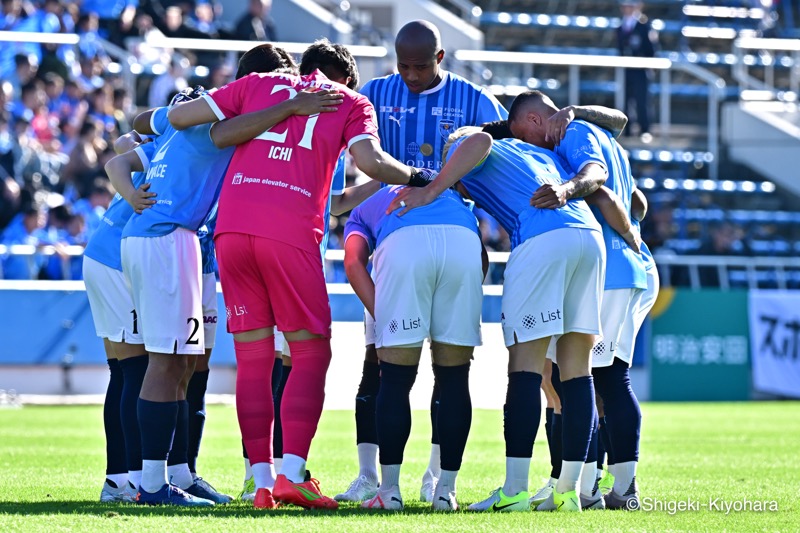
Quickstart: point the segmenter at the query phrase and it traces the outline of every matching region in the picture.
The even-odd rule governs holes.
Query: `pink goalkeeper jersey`
[[[237,146],[222,185],[220,197],[216,235],[232,232],[258,236],[281,241],[318,255],[324,231],[324,215],[336,162],[343,149],[362,139],[377,139],[377,127],[373,107],[366,97],[330,80],[317,70],[309,75],[300,77],[284,74],[251,74],[204,96],[220,120],[263,109],[293,97],[303,89],[336,89],[344,95],[344,101],[335,112],[311,116],[293,116],[271,128],[247,143]]]

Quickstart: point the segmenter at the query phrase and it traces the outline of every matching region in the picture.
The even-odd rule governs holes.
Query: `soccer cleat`
[[[255,497],[256,493],[256,489],[253,475],[244,481],[243,488],[239,494],[237,498],[243,501],[253,501]]]
[[[234,499],[230,496],[216,491],[217,490],[201,477],[195,478],[195,483],[185,490],[189,494],[196,497],[212,501],[216,504],[225,504],[229,503]]]
[[[434,498],[435,489],[438,482],[438,478],[434,476],[430,470],[426,470],[425,474],[423,475],[422,484],[420,491],[420,501],[428,503],[432,503]]]
[[[125,503],[136,503],[137,492],[138,494],[137,488],[129,480],[125,486],[123,490],[121,501]]]
[[[348,489],[344,492],[334,496],[334,500],[339,501],[360,502],[372,499],[377,493],[379,487],[377,483],[370,480],[365,475],[359,475],[350,485]]]
[[[579,497],[580,499],[580,506],[582,510],[602,510],[606,509],[605,501],[603,495],[598,491],[600,490],[595,490],[592,496],[585,496],[581,493]]]
[[[561,494],[554,489],[550,496],[541,504],[535,510],[542,511],[575,512],[581,512],[581,506],[579,498],[575,490]]]
[[[374,497],[362,503],[361,507],[365,509],[377,509],[399,511],[403,510],[404,506],[399,488],[400,487],[395,486],[385,490],[383,489],[378,490]]]
[[[140,488],[136,498],[137,503],[143,505],[169,505],[193,507],[207,507],[214,506],[214,501],[196,497],[173,485],[166,484],[154,493],[148,493]]]
[[[467,510],[481,512],[500,512],[523,511],[529,511],[530,507],[529,499],[530,495],[528,491],[523,491],[512,497],[507,496],[503,493],[502,488],[498,488],[490,493],[489,499],[469,505]]]
[[[621,496],[617,495],[613,490],[604,496],[605,504],[607,509],[618,510],[627,510],[634,511],[639,509],[640,505],[640,500],[638,488],[635,477],[634,477],[627,491]]]
[[[103,485],[100,496],[100,503],[110,503],[123,501],[123,498],[125,487],[117,487],[113,482],[108,479],[106,479]]]
[[[259,488],[255,493],[253,504],[254,508],[259,509],[273,509],[277,507],[276,503],[271,492],[266,488]]]
[[[459,507],[457,501],[455,490],[443,489],[440,484],[437,488],[432,505],[433,511],[457,511]]]
[[[292,483],[285,475],[281,474],[277,476],[275,485],[272,493],[275,500],[279,502],[296,505],[309,509],[338,509],[338,503],[334,500],[321,494],[318,480],[312,478],[302,483]]]
[[[538,510],[536,508],[550,496],[555,487],[555,479],[549,478],[546,484],[530,498],[530,504],[533,506],[534,510]]]
[[[610,493],[613,487],[615,479],[614,475],[609,471],[605,469],[605,473],[602,477],[599,483],[599,489],[603,495]],[[598,475],[601,473],[598,469]]]

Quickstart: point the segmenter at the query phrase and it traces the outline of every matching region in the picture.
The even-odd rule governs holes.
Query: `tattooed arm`
[[[627,117],[622,111],[602,106],[576,106],[570,105],[558,111],[549,118],[547,124],[546,140],[551,141],[558,145],[563,138],[570,123],[576,119],[581,119],[594,124],[609,131],[616,139],[621,134],[628,121]]]

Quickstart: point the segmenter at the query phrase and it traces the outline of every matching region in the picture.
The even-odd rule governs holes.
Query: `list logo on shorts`
[[[394,319],[393,318],[389,324],[389,329],[390,333],[396,333],[399,328],[399,323]]]
[[[233,176],[232,183],[233,185],[237,185],[242,183],[243,175],[242,173],[237,173]]]
[[[549,311],[548,313],[540,312],[542,322],[545,323],[557,320],[561,320],[562,316],[559,308],[554,311]]]
[[[230,307],[226,306],[226,316],[227,320],[230,320],[232,316],[232,313]]]
[[[419,317],[415,319],[402,320],[402,324],[403,330],[407,331],[417,329],[421,327],[421,318]]]
[[[536,318],[532,315],[528,314],[530,315],[525,315],[523,318],[523,327],[527,329],[530,329],[536,326]]]

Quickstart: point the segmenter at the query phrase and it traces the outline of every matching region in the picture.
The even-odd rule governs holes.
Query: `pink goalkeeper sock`
[[[272,463],[272,441],[274,414],[273,399],[271,393],[271,380],[274,355],[274,336],[254,342],[234,342],[237,364],[236,389],[236,403],[238,419],[243,440],[251,465],[259,463]]]
[[[306,459],[323,409],[326,374],[331,360],[330,338],[316,338],[308,340],[289,342],[292,358],[292,370],[285,387],[281,408],[281,416],[283,431],[284,456],[289,453]]]

